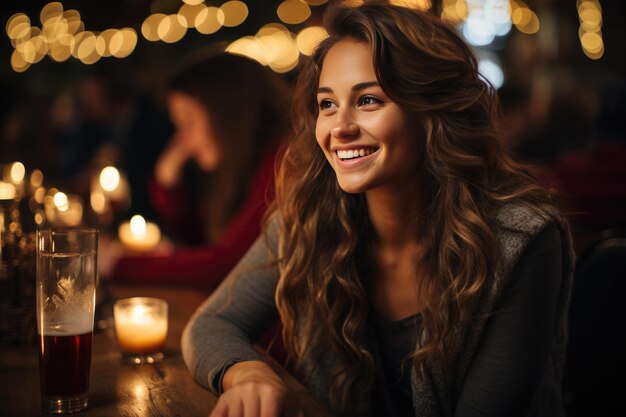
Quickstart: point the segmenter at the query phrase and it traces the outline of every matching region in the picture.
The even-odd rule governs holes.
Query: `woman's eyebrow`
[[[354,92],[362,90],[371,87],[376,86],[380,86],[379,82],[377,81],[365,81],[367,82],[363,82],[355,84],[351,89]]]
[[[377,81],[366,81],[364,82],[358,83],[353,86],[352,85],[351,91],[354,92],[362,90],[366,88],[372,87],[375,86],[380,86],[379,82]],[[317,93],[331,93],[333,92],[332,88],[323,86],[318,88]]]

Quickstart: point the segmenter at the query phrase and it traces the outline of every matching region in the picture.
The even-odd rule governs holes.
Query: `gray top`
[[[563,414],[560,393],[560,387],[566,340],[566,315],[572,276],[573,254],[567,225],[559,220],[555,223],[520,207],[507,207],[497,216],[501,226],[496,231],[500,248],[500,255],[496,271],[487,290],[476,304],[474,318],[459,327],[457,342],[450,350],[456,372],[451,376],[435,366],[428,366],[426,379],[418,379],[413,371],[411,385],[416,416],[504,415],[559,416]],[[278,276],[277,268],[268,264],[274,257],[277,239],[277,225],[270,225],[265,237],[260,237],[219,288],[196,312],[184,331],[182,345],[185,362],[198,382],[218,395],[213,383],[227,364],[238,361],[260,359],[251,347],[251,342],[277,319],[274,297]],[[513,274],[528,245],[548,224],[558,231],[554,244],[561,246],[555,255],[564,254],[554,268],[549,268],[539,275],[534,271],[523,274]],[[327,360],[332,364],[333,358],[328,356],[323,362],[309,368],[315,370],[306,384],[319,401],[328,404]],[[521,283],[512,281],[512,274],[532,284],[524,286],[535,291],[519,291],[518,304],[509,307],[498,304],[506,293],[514,290]],[[504,402],[503,408],[483,407],[480,398],[498,398],[505,393],[513,399],[510,403]],[[519,378],[519,392],[502,392],[508,388],[503,382],[512,375]],[[504,325],[507,316],[516,315],[520,310],[523,314],[518,327]],[[534,363],[524,362],[524,351],[541,351]],[[528,386],[539,386],[538,390],[528,393]],[[536,332],[544,332],[544,337],[536,336]],[[537,340],[547,341],[538,347]]]

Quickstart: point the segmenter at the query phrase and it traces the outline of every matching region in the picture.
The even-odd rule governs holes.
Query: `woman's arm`
[[[217,395],[222,393],[210,417],[235,416],[247,417],[268,416],[302,416],[301,410],[282,379],[267,365],[251,347],[252,341],[276,319],[277,313],[274,298],[278,277],[276,266],[268,264],[275,258],[276,231],[274,222],[268,229],[267,241],[264,236],[259,238],[239,264],[217,290],[195,313],[183,332],[182,343],[183,358],[197,381]]]
[[[274,259],[276,241],[275,226],[271,224],[267,232],[267,243],[265,235],[258,239],[227,278],[206,302],[200,306],[185,328],[182,339],[182,351],[184,360],[198,382],[215,393],[219,391],[225,367],[241,361],[258,361],[261,357],[252,349],[252,342],[268,327],[276,320],[277,313],[274,301],[274,295],[278,278],[277,268],[269,263]]]
[[[562,281],[561,236],[556,226],[550,226],[540,233],[529,246],[515,268],[509,285],[496,305],[493,316],[488,321],[481,344],[469,371],[455,413],[457,417],[486,416],[526,416],[539,387],[547,365],[555,327],[556,308]]]

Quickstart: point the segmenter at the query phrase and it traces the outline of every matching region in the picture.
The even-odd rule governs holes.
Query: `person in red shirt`
[[[168,85],[167,105],[176,130],[172,139],[156,164],[154,177],[149,184],[152,198],[165,234],[174,241],[174,248],[141,254],[124,252],[119,258],[108,251],[108,277],[113,280],[193,286],[209,291],[216,287],[259,235],[263,216],[270,201],[273,188],[274,162],[284,132],[289,94],[287,85],[268,69],[250,59],[226,53],[221,53],[187,65],[172,77]]]

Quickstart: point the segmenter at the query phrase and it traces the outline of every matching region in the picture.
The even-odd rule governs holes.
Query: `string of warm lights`
[[[80,13],[76,10],[64,10],[61,2],[52,2],[47,4],[42,8],[39,18],[42,26],[32,25],[29,17],[23,13],[17,13],[10,17],[6,25],[6,32],[14,49],[11,58],[11,68],[17,72],[24,72],[33,64],[38,63],[46,56],[57,62],[63,62],[73,57],[86,64],[93,64],[103,57],[110,57],[123,58],[131,54],[137,45],[137,34],[133,28],[109,29],[102,32],[86,31],[84,23],[81,19]]]
[[[39,14],[41,26],[32,25],[29,17],[23,13],[17,13],[10,17],[6,25],[6,32],[14,48],[11,58],[11,66],[15,72],[23,72],[46,56],[57,62],[63,62],[73,57],[85,64],[92,64],[104,57],[124,58],[131,54],[137,46],[138,36],[133,28],[108,29],[101,32],[87,31],[78,10],[64,10],[61,2],[52,2],[45,5]],[[300,55],[309,55],[317,43],[327,35],[322,28],[313,26],[302,29],[298,34],[291,33],[285,25],[298,25],[306,22],[312,14],[311,7],[324,4],[328,0],[284,0],[277,6],[276,14],[281,23],[271,23],[264,26],[253,36],[245,36],[231,43],[229,51],[251,57],[279,72],[287,72],[297,65]],[[469,43],[475,46],[484,46],[492,43],[496,37],[506,35],[513,26],[522,33],[533,34],[538,32],[540,25],[538,16],[521,0],[442,0],[441,18],[462,26],[462,33]],[[141,24],[141,34],[147,41],[173,43],[182,40],[188,31],[194,29],[199,33],[206,35],[214,34],[223,27],[237,27],[247,20],[249,11],[245,2],[237,0],[226,1],[219,7],[205,5],[204,0],[182,0],[178,12],[173,14],[152,13]],[[604,45],[601,32],[602,12],[599,0],[576,0],[580,22],[579,37],[584,52],[590,59],[599,59],[604,54]],[[390,0],[391,3],[428,10],[432,7],[432,0]]]
[[[32,65],[39,62],[46,56],[57,62],[63,62],[73,57],[88,65],[95,63],[104,57],[124,58],[130,55],[137,47],[138,35],[133,28],[109,29],[99,32],[85,30],[85,24],[77,10],[64,10],[61,2],[50,2],[43,7],[40,13],[41,26],[32,25],[29,17],[23,13],[16,13],[7,20],[6,32],[14,49],[11,58],[11,68],[17,72],[24,72]],[[152,13],[141,24],[141,34],[146,40],[154,42],[176,43],[182,39],[191,28],[202,34],[207,35],[215,33],[223,27],[235,27],[240,25],[247,19],[249,12],[247,5],[242,1],[235,0],[227,1],[219,7],[207,6],[203,0],[183,0],[178,12],[173,14]],[[285,50],[279,53],[264,52],[264,59],[258,53],[253,55],[278,72],[288,71],[297,65],[300,50],[311,52],[313,41],[322,39],[319,28],[303,30],[298,37],[282,29],[271,32],[279,34],[269,38],[263,33],[263,46],[271,40],[280,41]],[[328,0],[284,0],[276,9],[277,16],[284,24],[295,25],[305,22],[311,15],[310,6],[320,6]],[[279,48],[271,45],[270,49],[275,51]]]
[[[604,44],[601,31],[602,21],[602,9],[599,0],[577,0],[577,8],[580,22],[579,35],[580,42],[584,53],[588,57],[595,60],[600,59],[604,53]]]

